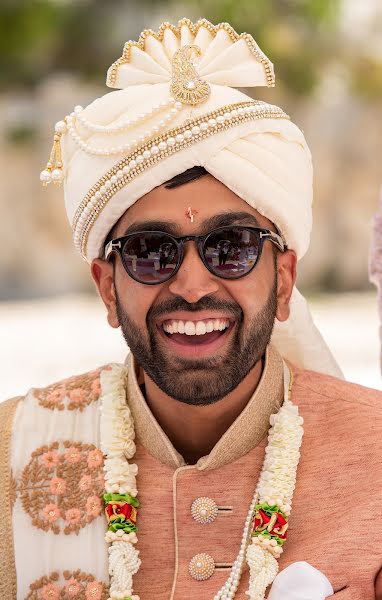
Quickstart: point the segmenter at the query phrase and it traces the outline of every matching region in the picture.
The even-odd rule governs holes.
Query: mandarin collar
[[[269,429],[269,421],[270,415],[277,412],[282,404],[284,395],[283,382],[283,362],[281,357],[275,349],[270,345],[266,348],[263,372],[257,387],[246,406],[215,445],[209,454],[200,458],[194,466],[199,470],[208,470],[218,468],[230,463],[242,457],[254,448],[264,439]],[[143,380],[140,374],[141,369],[131,353],[127,357],[126,361],[128,372],[127,394],[128,402],[135,424],[136,435],[138,440],[152,456],[164,464],[175,469],[186,465],[184,459],[174,447],[168,437],[162,429],[151,411],[142,392],[140,385]]]

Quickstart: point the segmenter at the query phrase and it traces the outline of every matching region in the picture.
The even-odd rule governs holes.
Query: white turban
[[[308,248],[312,222],[312,167],[311,156],[302,132],[280,108],[263,102],[255,101],[233,87],[274,86],[273,66],[248,33],[239,35],[227,24],[213,25],[204,19],[195,24],[184,18],[177,27],[165,22],[157,33],[147,30],[142,33],[138,42],[128,42],[120,59],[109,68],[107,82],[109,87],[120,88],[96,100],[83,110],[81,106],[56,126],[56,137],[50,161],[42,175],[43,182],[64,180],[65,198],[68,217],[73,229],[75,244],[88,262],[102,255],[105,238],[117,221],[133,203],[157,186],[189,168],[200,165],[245,201],[275,224],[289,247],[301,258]],[[295,288],[292,295],[290,318],[284,323],[276,322],[273,341],[283,356],[298,366],[341,377],[341,372],[313,322],[305,300]],[[190,58],[198,53],[197,63]]]

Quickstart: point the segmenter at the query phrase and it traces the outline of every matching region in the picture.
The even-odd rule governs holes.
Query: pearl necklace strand
[[[179,113],[183,107],[182,103],[176,101],[172,97],[157,105],[154,105],[150,111],[142,113],[135,118],[124,121],[117,125],[108,127],[92,123],[84,118],[82,114],[83,108],[79,106],[66,118],[67,130],[74,141],[81,150],[90,154],[104,156],[120,154],[134,150],[141,144],[146,142],[155,136],[167,126]],[[100,147],[93,146],[84,141],[78,133],[76,126],[77,119],[84,127],[96,133],[111,134],[121,132],[129,128],[136,127],[143,122],[153,117],[156,113],[165,109],[169,104],[173,106],[158,124],[147,130],[136,139],[124,144],[116,146]]]
[[[272,530],[253,532],[253,519],[259,505],[274,505],[288,517],[290,513],[303,434],[303,419],[299,416],[297,407],[293,405],[290,399],[291,387],[291,374],[284,362],[284,402],[278,413],[271,416],[267,447],[265,451],[265,458],[261,473],[245,522],[239,552],[233,564],[228,579],[212,600],[233,600],[238,589],[246,558],[250,573],[249,589],[246,593],[251,600],[264,600],[266,590],[276,577],[278,570],[277,560],[282,552],[282,546],[274,539],[262,534]],[[105,487],[107,493],[130,494],[134,501],[137,494],[136,483],[137,466],[126,461],[135,454],[133,419],[126,402],[126,381],[127,369],[119,365],[113,365],[110,370],[103,371],[101,375],[101,447],[105,455]],[[137,538],[136,533],[115,532],[108,530],[105,539],[111,545],[109,549],[110,600],[139,600],[139,596],[132,595],[132,578],[140,566],[139,552],[134,548]]]
[[[73,111],[62,120],[56,123],[54,141],[50,157],[46,167],[40,174],[40,180],[45,186],[52,182],[58,184],[62,182],[64,177],[60,143],[62,135],[68,132],[75,143],[80,149],[89,154],[103,156],[122,154],[133,151],[140,145],[145,143],[163,131],[175,118],[183,108],[183,104],[171,96],[161,102],[152,106],[151,109],[130,119],[126,119],[115,125],[103,125],[90,122],[83,114],[84,108],[78,104]],[[80,136],[76,127],[77,122],[85,128],[94,133],[110,135],[117,134],[136,127],[168,108],[172,107],[157,124],[147,130],[136,139],[122,145],[106,147],[96,147],[89,144]]]

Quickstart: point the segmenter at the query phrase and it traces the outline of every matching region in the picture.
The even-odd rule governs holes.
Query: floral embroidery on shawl
[[[85,407],[98,399],[101,391],[100,382],[100,375],[101,371],[110,369],[110,367],[106,366],[79,376],[75,376],[49,386],[45,388],[34,388],[33,393],[41,407],[53,410],[76,410],[83,411]]]
[[[91,575],[78,570],[74,571],[64,571],[62,575],[58,572],[54,572],[48,576],[42,577],[30,585],[28,594],[24,600],[106,600],[108,596],[108,592],[106,584],[98,580],[92,575]]]
[[[40,529],[58,534],[62,531],[66,534],[76,533],[103,513],[103,506],[102,497],[104,489],[103,466],[103,454],[94,445],[68,441],[62,443],[56,442],[39,448],[32,453],[31,459],[24,469],[20,479],[16,484],[16,493],[20,498],[23,508],[32,519],[32,524]]]

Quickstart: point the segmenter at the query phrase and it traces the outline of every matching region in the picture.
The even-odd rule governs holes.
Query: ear
[[[107,320],[111,327],[118,328],[120,325],[117,315],[116,306],[116,298],[114,282],[114,265],[112,261],[107,261],[99,259],[92,260],[91,269],[91,273],[101,298],[104,303],[107,310]]]
[[[276,318],[280,321],[285,321],[288,319],[290,312],[289,304],[291,296],[296,279],[296,271],[297,257],[294,251],[288,250],[283,253],[277,253],[277,305]]]

